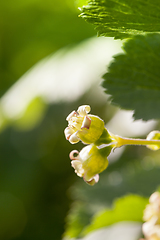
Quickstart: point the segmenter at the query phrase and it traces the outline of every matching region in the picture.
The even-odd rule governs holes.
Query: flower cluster
[[[104,125],[104,121],[97,116],[89,114],[91,109],[89,105],[84,105],[79,107],[77,111],[72,111],[66,119],[68,122],[68,126],[64,131],[66,139],[73,144],[77,143],[81,141],[85,144],[91,144],[83,148],[79,153],[76,149],[70,153],[71,164],[78,176],[83,178],[88,184],[93,185],[99,180],[99,173],[106,169],[108,165],[108,160],[107,158],[113,148],[117,148],[126,145],[143,145],[147,147],[152,150],[156,150],[160,149],[160,131],[152,131],[147,137],[147,139],[139,139],[125,138],[108,132]]]
[[[66,119],[68,122],[68,126],[64,131],[66,139],[71,143],[74,144],[81,140],[84,144],[91,144],[83,148],[79,153],[77,150],[73,150],[70,154],[71,164],[75,171],[78,176],[83,178],[86,183],[93,185],[98,182],[99,178],[99,173],[105,170],[108,165],[108,161],[107,157],[111,151],[112,148],[110,144],[112,141],[110,136],[108,132],[104,126],[104,121],[97,116],[88,114],[91,109],[89,105],[84,105],[79,107],[77,111],[71,112]],[[98,146],[105,143],[110,145],[103,147]]]
[[[147,240],[160,240],[160,193],[158,192],[154,192],[149,199],[149,203],[146,208],[144,212],[144,221],[147,221],[143,224],[142,229],[143,233],[146,239]]]

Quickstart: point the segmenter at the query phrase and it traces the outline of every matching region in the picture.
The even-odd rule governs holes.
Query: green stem
[[[160,140],[153,140],[139,139],[125,138],[118,136],[113,136],[113,137],[116,141],[116,142],[115,146],[118,147],[120,147],[124,145],[156,145],[160,147]]]

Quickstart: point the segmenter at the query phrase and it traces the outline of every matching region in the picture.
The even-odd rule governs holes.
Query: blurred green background
[[[67,45],[76,44],[84,39],[96,35],[92,27],[76,16],[80,13],[79,12],[77,7],[79,3],[73,0],[64,0],[54,1],[48,0],[44,1],[36,0],[26,0],[22,1],[16,0],[15,1],[9,0],[7,1],[1,1],[0,13],[1,19],[0,23],[1,39],[1,47],[0,51],[1,55],[1,71],[0,76],[3,81],[1,85],[0,93],[1,97],[9,87],[23,74],[38,61],[46,56]]]
[[[141,195],[148,196],[156,189],[160,172],[157,153],[152,153],[148,150],[143,148],[129,147],[114,160],[111,159],[111,165],[102,175],[99,183],[93,187],[88,186],[76,176],[70,166],[69,152],[74,149],[81,149],[83,144],[71,145],[65,140],[63,132],[67,124],[66,116],[80,105],[85,104],[91,104],[92,112],[104,119],[107,124],[117,113],[117,108],[110,106],[105,95],[100,87],[101,77],[112,55],[120,51],[121,43],[108,39],[95,40],[95,32],[92,26],[84,22],[79,16],[78,6],[86,1],[62,0],[48,0],[44,1],[38,0],[10,1],[1,1],[0,16],[1,47],[0,52],[0,97],[0,196],[0,239],[7,240],[11,239],[20,240],[56,240],[61,239],[66,228],[66,236],[77,237],[90,221],[92,216],[98,211],[110,205],[114,199],[128,193],[137,193]],[[47,84],[49,77],[45,69],[49,62],[51,71],[57,69],[62,75],[58,75],[54,72],[53,80],[55,88],[52,95],[52,85]],[[147,133],[142,131],[139,135],[143,137]],[[21,111],[17,113],[19,105],[22,105]],[[102,50],[104,46],[108,46],[108,50]],[[40,65],[33,66],[41,60]],[[93,55],[89,54],[97,48]],[[88,80],[87,86],[84,75]],[[90,45],[90,52],[86,52]],[[44,78],[40,78],[43,74],[44,69]],[[148,128],[154,127],[156,123]],[[107,56],[103,57],[102,52]],[[54,60],[52,69],[52,59]]]
[[[71,109],[63,103],[59,103],[48,107],[42,122],[32,130],[23,132],[15,130],[13,127],[9,127],[1,133],[0,138],[0,160],[0,239],[56,239],[60,239],[64,229],[64,219],[69,206],[69,199],[66,192],[75,177],[68,161],[69,148],[72,149],[64,139],[63,130],[66,125],[65,118]],[[81,19],[77,17],[79,12],[77,8],[76,2],[64,0],[62,1],[49,0],[45,1],[37,0],[33,0],[15,1],[9,0],[0,2],[0,30],[1,34],[0,61],[0,96],[3,96],[8,89],[30,68],[41,59],[55,52],[59,49],[68,45],[72,46],[95,34],[92,27],[88,25]]]

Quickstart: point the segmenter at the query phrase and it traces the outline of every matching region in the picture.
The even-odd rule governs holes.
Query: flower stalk
[[[145,146],[152,145],[156,146],[155,145],[159,147],[160,149],[160,140],[156,140],[140,139],[126,138],[119,136],[116,135],[112,138],[116,141],[115,144],[115,148],[116,148],[126,145],[143,145]]]

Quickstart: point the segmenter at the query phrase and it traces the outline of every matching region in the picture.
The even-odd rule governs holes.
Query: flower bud
[[[78,108],[77,112],[75,111],[71,112],[66,119],[68,122],[68,126],[64,131],[66,139],[69,140],[70,143],[74,144],[80,141],[80,139],[83,143],[88,144],[95,143],[100,137],[104,131],[105,130],[104,125],[104,121],[97,116],[89,114],[88,114],[90,111],[90,106],[88,105],[83,105]]]
[[[79,177],[83,177],[84,181],[91,185],[93,185],[98,182],[99,178],[99,175],[97,175],[106,169],[108,165],[108,161],[107,157],[110,153],[112,148],[111,146],[108,146],[104,148],[99,149],[96,145],[92,144],[85,147],[79,152],[77,150],[73,150],[70,154],[71,164],[73,168],[74,168],[76,173]]]
[[[160,131],[153,131],[149,133],[147,137],[147,140],[160,140]],[[156,150],[160,149],[160,146],[155,144],[156,145],[147,145],[148,148],[152,150]]]

